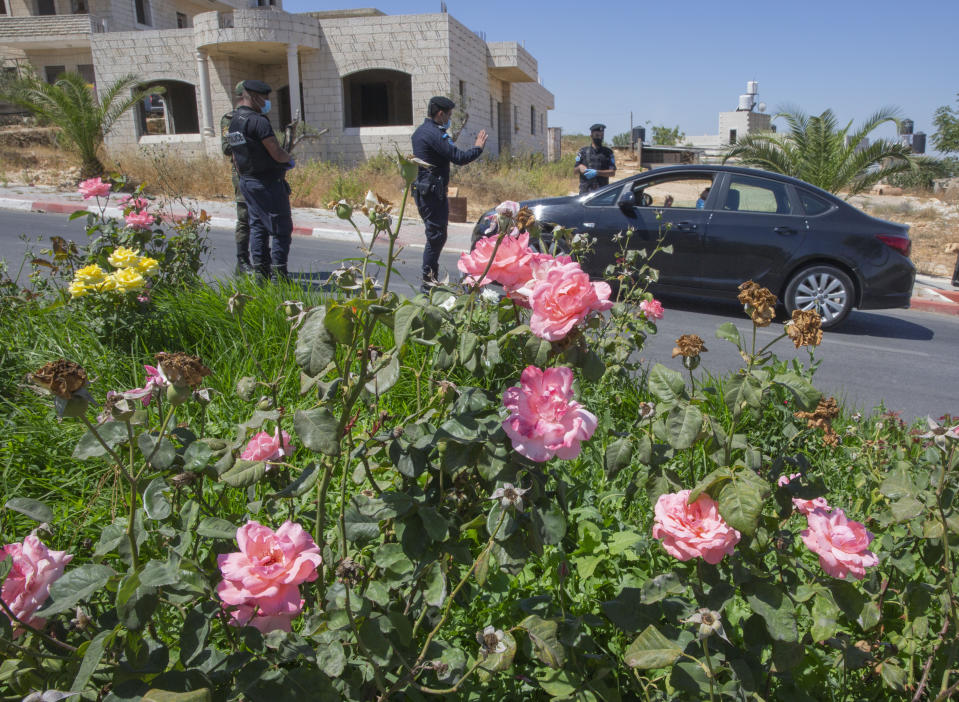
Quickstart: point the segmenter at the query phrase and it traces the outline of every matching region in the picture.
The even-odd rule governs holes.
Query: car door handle
[[[681,221],[677,223],[677,228],[681,231],[694,231],[698,228],[696,224],[688,221]]]
[[[797,232],[797,230],[793,228],[785,226],[776,226],[773,231],[778,234],[786,236],[787,235],[795,235]]]

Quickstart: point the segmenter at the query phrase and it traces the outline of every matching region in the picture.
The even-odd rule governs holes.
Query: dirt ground
[[[919,193],[896,195],[861,195],[851,198],[850,202],[875,217],[909,225],[912,242],[912,258],[920,273],[939,276],[951,276],[956,260],[956,254],[943,251],[947,244],[954,242],[959,243],[959,192],[951,191],[943,194]],[[65,154],[55,143],[55,129],[14,125],[0,128],[0,181],[7,183],[48,185],[67,190],[73,190],[79,180],[79,168],[74,165],[65,165]],[[637,173],[637,163],[621,158],[617,174],[620,179]],[[679,198],[694,199],[695,193],[670,193]],[[571,187],[576,185],[571,173]]]

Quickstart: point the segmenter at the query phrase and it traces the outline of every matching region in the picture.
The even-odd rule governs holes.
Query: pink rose
[[[12,557],[12,567],[3,583],[0,596],[17,618],[24,623],[39,628],[45,624],[45,619],[34,617],[34,613],[41,607],[48,598],[50,585],[61,577],[67,564],[72,560],[73,556],[63,551],[55,551],[48,548],[32,533],[20,543],[7,544],[0,551],[0,562],[8,557]]]
[[[671,555],[681,561],[686,561],[699,556],[711,564],[717,564],[727,555],[732,555],[741,537],[740,533],[728,525],[719,513],[717,503],[708,494],[702,493],[692,504],[687,504],[691,490],[684,490],[676,493],[660,495],[655,506],[654,526],[652,532],[653,537],[662,541],[663,548]]]
[[[792,481],[796,479],[801,477],[800,472],[795,474],[785,475],[780,476],[777,481],[777,485],[781,487],[788,485]]]
[[[525,233],[518,236],[510,234],[503,237],[497,249],[497,236],[485,237],[477,242],[472,252],[462,254],[457,264],[458,269],[468,276],[467,280],[483,285],[493,282],[501,283],[507,291],[520,287],[531,277],[530,262],[534,253],[528,246],[529,234]],[[487,276],[480,280],[485,271]],[[496,249],[495,258],[493,258],[494,249]],[[489,265],[491,257],[494,263]]]
[[[576,262],[550,266],[542,280],[538,281],[533,288],[530,297],[532,312],[529,326],[534,334],[549,341],[556,341],[565,337],[574,327],[591,313],[609,309],[614,303],[609,300],[611,287],[605,282],[593,283]]]
[[[804,515],[808,515],[813,512],[818,511],[828,512],[831,509],[824,497],[819,497],[809,500],[798,498],[791,498],[795,509]]]
[[[640,304],[640,308],[646,317],[647,319],[655,321],[663,318],[664,314],[664,309],[660,301],[654,299],[652,300],[643,300]]]
[[[146,210],[149,206],[149,201],[145,198],[127,194],[123,196],[119,201],[119,204],[124,207],[130,207],[137,211]]]
[[[143,387],[127,391],[121,394],[128,399],[140,399],[144,407],[148,406],[154,395],[158,393],[160,389],[167,386],[168,382],[159,369],[150,365],[143,365],[146,372],[146,381]]]
[[[318,579],[316,569],[322,562],[319,548],[307,532],[297,524],[287,520],[275,531],[254,521],[250,521],[237,530],[238,552],[218,555],[217,560],[223,579],[217,586],[217,594],[226,606],[230,607],[233,624],[237,626],[252,625],[264,633],[276,629],[290,630],[291,619],[301,613],[303,604],[298,585]]]
[[[508,388],[503,395],[503,404],[511,414],[502,424],[516,451],[534,461],[541,462],[547,461],[555,455],[564,460],[572,459],[579,455],[581,449],[580,442],[589,439],[597,427],[597,418],[577,402],[572,400],[572,371],[565,367],[548,368],[544,371],[534,366],[528,366],[521,375],[521,386]]]
[[[239,457],[244,460],[257,461],[274,461],[279,460],[291,453],[290,436],[287,432],[277,429],[273,435],[261,431],[252,437]]]
[[[95,197],[99,197],[108,195],[112,189],[112,184],[108,182],[104,182],[100,177],[96,177],[80,182],[78,187],[79,191],[85,200]]]
[[[125,215],[125,221],[128,226],[135,228],[147,228],[153,224],[156,219],[146,211],[135,211]]]
[[[865,568],[878,565],[878,557],[867,549],[874,536],[861,523],[848,519],[842,509],[836,509],[829,513],[817,510],[807,514],[808,528],[800,534],[807,547],[819,556],[820,565],[826,573],[832,577],[842,579],[849,573],[856,579],[862,579],[865,574]]]
[[[555,256],[545,253],[533,252],[530,262],[530,278],[520,287],[509,291],[508,296],[524,307],[530,307],[530,299],[532,291],[539,282],[546,279],[548,272],[554,267],[572,263],[573,259],[567,255],[561,255]]]

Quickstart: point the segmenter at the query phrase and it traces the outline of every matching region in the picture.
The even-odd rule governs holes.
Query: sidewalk
[[[70,214],[78,210],[97,211],[96,201],[84,201],[77,192],[63,192],[47,186],[0,185],[0,209]],[[959,289],[951,285],[951,279],[917,275],[911,302],[912,309],[944,314],[959,315]],[[294,208],[293,213],[294,235],[316,237],[322,239],[356,241],[356,234],[351,227],[328,210],[313,208]],[[190,205],[208,213],[212,227],[232,229],[235,224],[235,208],[232,202],[194,201]],[[398,242],[405,247],[422,249],[425,238],[421,221],[415,216],[416,209],[410,202],[407,207],[404,223]],[[473,223],[450,223],[448,241],[443,251],[453,253],[469,252]],[[167,208],[174,218],[187,212],[186,206],[175,204]],[[105,214],[116,217],[123,216],[119,207],[108,207]]]

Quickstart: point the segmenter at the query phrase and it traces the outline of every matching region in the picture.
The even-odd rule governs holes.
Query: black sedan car
[[[617,233],[634,230],[628,246],[652,251],[660,238],[674,253],[657,255],[651,264],[661,272],[655,290],[700,296],[736,298],[739,284],[750,279],[771,290],[782,301],[788,314],[796,309],[820,311],[824,328],[837,326],[853,309],[908,308],[916,271],[909,257],[911,244],[907,226],[873,218],[826,191],[794,178],[747,168],[713,165],[662,167],[613,183],[589,195],[540,199],[520,203],[531,208],[545,233],[562,226],[595,238],[593,251],[579,262],[590,275],[599,278],[621,253],[622,241],[614,239]],[[483,235],[489,220],[484,216],[473,231],[474,242]]]

